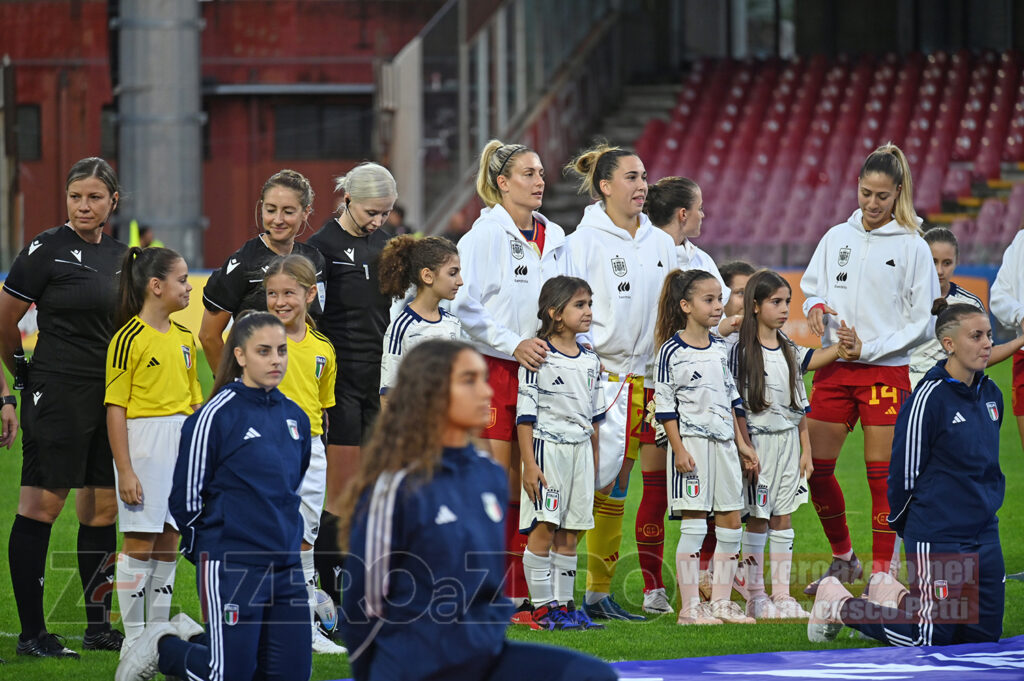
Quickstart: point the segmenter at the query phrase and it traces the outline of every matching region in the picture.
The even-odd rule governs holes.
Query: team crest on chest
[[[326,356],[315,356],[315,377],[319,380],[321,377],[324,369],[326,365]]]
[[[482,502],[487,515],[494,523],[500,523],[503,518],[503,512],[501,506],[498,501],[496,496],[490,492],[483,492],[481,495]]]
[[[235,626],[239,621],[239,607],[237,604],[230,603],[225,604],[223,612],[224,622],[227,626]]]
[[[988,413],[992,421],[998,421],[999,417],[999,411],[998,406],[996,402],[987,402],[986,405]]]
[[[182,344],[181,349],[183,353],[186,369],[192,369],[192,359],[191,348]]]
[[[621,257],[616,257],[611,259],[611,266],[613,274],[619,277],[624,277],[627,273],[627,267],[626,260]]]
[[[300,440],[300,434],[298,426],[297,421],[293,419],[286,419],[286,421],[289,433],[294,440]]]
[[[522,242],[514,239],[510,241],[511,253],[512,257],[518,260],[522,260],[525,256],[525,249]]]
[[[842,267],[846,266],[849,262],[851,254],[851,250],[848,246],[844,246],[839,250],[838,261],[838,265]]]

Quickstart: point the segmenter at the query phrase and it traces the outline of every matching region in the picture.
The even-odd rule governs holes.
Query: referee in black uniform
[[[310,308],[311,315],[316,319],[321,315],[323,300],[325,263],[323,255],[314,247],[295,240],[312,212],[314,193],[308,179],[296,171],[284,169],[269,178],[261,190],[260,209],[263,232],[249,240],[211,275],[203,291],[204,311],[199,336],[207,360],[212,370],[216,373],[223,347],[223,332],[232,318],[247,310],[267,311],[266,296],[263,285],[264,276],[270,261],[280,255],[298,254],[310,259],[316,269],[319,295]]]
[[[397,198],[396,182],[390,172],[376,163],[363,163],[336,181],[336,190],[344,196],[344,208],[339,217],[330,220],[307,241],[322,253],[327,263],[326,301],[320,327],[335,347],[337,358],[336,405],[328,410],[326,511],[323,515],[315,549],[316,562],[322,588],[338,602],[340,596],[336,582],[337,552],[336,519],[338,498],[344,486],[358,469],[361,445],[380,409],[379,390],[383,338],[389,322],[390,298],[381,293],[378,274],[378,257],[392,235],[383,228]]]
[[[9,538],[10,571],[21,625],[17,654],[44,657],[79,657],[56,636],[47,632],[43,612],[43,583],[51,528],[72,488],[77,489],[75,500],[80,523],[77,541],[79,571],[83,587],[87,621],[83,647],[88,650],[119,650],[124,636],[110,627],[109,621],[116,542],[116,493],[111,450],[108,441],[104,402],[106,350],[113,334],[117,292],[116,277],[126,246],[102,232],[118,200],[118,181],[110,165],[100,158],[86,158],[73,165],[66,179],[67,223],[39,234],[15,259],[0,296],[0,353],[22,393],[23,461],[18,509]],[[25,363],[18,323],[34,302],[38,312],[39,338],[30,364]]]

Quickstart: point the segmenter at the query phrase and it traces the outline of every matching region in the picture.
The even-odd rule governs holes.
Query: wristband
[[[825,314],[824,309],[825,311],[825,304],[823,303],[819,303],[814,305],[807,311],[810,312],[816,309],[821,309],[823,314]]]
[[[17,408],[17,400],[16,396],[12,395],[7,395],[0,398],[0,405],[4,406],[11,405]]]

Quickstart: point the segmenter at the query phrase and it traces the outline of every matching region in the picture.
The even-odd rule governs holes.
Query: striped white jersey
[[[746,389],[743,394],[748,430],[751,435],[782,432],[798,426],[801,420],[809,409],[809,404],[802,376],[804,367],[803,360],[809,358],[813,351],[794,344],[787,339],[797,365],[797,386],[796,402],[799,408],[793,409],[793,392],[787,363],[781,346],[773,349],[760,346],[764,362],[765,380],[765,396],[769,406],[763,411],[755,413],[750,410],[746,398]],[[734,376],[738,376],[740,347],[738,343],[732,347],[730,357],[730,366]]]
[[[932,335],[925,342],[913,349],[911,354],[910,371],[911,388],[913,389],[928,371],[939,361],[947,358],[946,354],[938,340]],[[949,291],[945,298],[948,304],[965,303],[985,311],[985,306],[979,297],[959,286],[954,282],[950,282]]]
[[[417,345],[428,339],[451,340],[459,340],[462,336],[462,328],[459,318],[442,308],[438,308],[441,315],[439,321],[427,321],[406,305],[403,311],[390,322],[383,339],[383,352],[381,366],[381,375],[380,394],[384,395],[393,386],[397,376],[399,365],[404,354]]]
[[[725,341],[712,334],[708,346],[700,348],[688,345],[676,334],[663,344],[659,350],[655,388],[656,418],[661,421],[676,420],[681,435],[705,438],[720,441],[734,440],[735,434],[732,408],[742,408],[742,403],[729,367]]]
[[[601,362],[597,355],[577,343],[578,354],[571,356],[559,352],[548,341],[548,353],[545,361],[536,372],[520,366],[517,405],[517,423],[533,423],[534,437],[553,443],[574,444],[588,440],[594,432],[593,424],[603,419],[606,408],[604,393],[600,382]]]

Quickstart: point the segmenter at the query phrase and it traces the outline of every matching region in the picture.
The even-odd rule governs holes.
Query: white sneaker
[[[115,675],[115,681],[147,681],[156,676],[159,671],[158,664],[159,657],[158,648],[158,643],[161,638],[168,635],[176,636],[177,632],[175,625],[169,622],[158,622],[147,626],[142,634],[134,643],[118,664]]]
[[[711,600],[712,586],[712,574],[710,570],[701,570],[699,573],[699,578],[698,587],[700,596],[703,601],[707,602]]]
[[[348,649],[335,643],[325,636],[319,626],[314,626],[313,630],[312,647],[312,652],[320,654],[348,654]]]
[[[682,625],[719,625],[723,623],[722,620],[712,616],[709,604],[705,602],[694,603],[689,609],[681,610],[677,618],[677,624]]]
[[[643,612],[654,614],[672,614],[674,611],[667,597],[665,587],[648,590],[644,594],[644,599],[642,608]]]
[[[752,624],[757,621],[753,618],[746,616],[738,604],[730,600],[721,599],[710,603],[711,614],[726,623],[747,624]]]
[[[820,642],[831,641],[835,639],[843,627],[840,615],[842,604],[852,596],[836,577],[826,576],[818,582],[815,601],[811,611],[807,626],[807,634],[809,642]]]
[[[780,619],[781,615],[772,600],[766,595],[761,593],[748,600],[746,604],[746,616],[752,617],[756,620],[769,619]]]
[[[780,594],[778,595],[773,595],[771,599],[779,614],[779,619],[809,619],[810,613],[802,607],[796,599],[787,594]]]
[[[174,625],[178,637],[185,641],[189,641],[193,637],[203,633],[205,631],[204,627],[182,612],[177,614],[170,619],[170,623]]]

